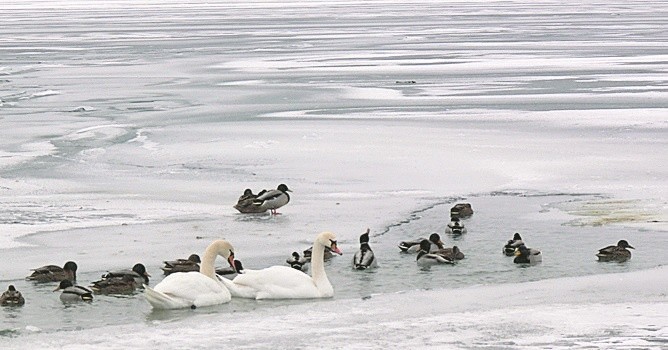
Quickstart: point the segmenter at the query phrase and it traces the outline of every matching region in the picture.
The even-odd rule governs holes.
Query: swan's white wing
[[[231,300],[230,292],[225,288],[223,284],[208,277],[198,272],[171,273],[152,289],[148,288],[145,294],[147,300],[154,308],[165,309],[184,308],[193,306],[197,307],[215,305],[225,303]]]
[[[274,266],[260,270],[249,271],[236,277],[232,282],[240,288],[248,288],[254,291],[255,299],[282,299],[305,298],[317,298],[322,296],[311,277],[293,268],[285,266]]]

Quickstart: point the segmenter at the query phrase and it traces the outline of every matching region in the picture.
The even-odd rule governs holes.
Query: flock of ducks
[[[235,259],[234,249],[231,243],[225,240],[216,240],[207,247],[202,257],[194,253],[187,258],[165,261],[162,270],[166,277],[154,287],[148,287],[150,275],[142,263],[135,264],[131,269],[108,272],[88,287],[76,285],[77,264],[72,261],[66,262],[63,267],[48,265],[34,269],[26,279],[35,282],[59,282],[58,287],[53,291],[61,291],[60,298],[63,302],[92,301],[94,294],[122,294],[133,293],[137,289],[143,289],[145,298],[154,309],[195,308],[226,303],[233,298],[264,299],[323,298],[332,297],[334,292],[324,269],[324,261],[341,252],[337,245],[336,234],[329,232],[322,232],[316,237],[312,246],[301,254],[295,252],[285,261],[289,266],[280,265],[258,270],[245,269],[240,261]],[[432,233],[429,238],[399,242],[400,251],[406,253],[417,253],[416,261],[418,266],[429,266],[441,264],[454,264],[466,256],[457,246],[445,247],[438,233]],[[270,211],[275,215],[277,209],[289,202],[289,189],[282,183],[276,190],[264,191],[255,196],[249,188],[235,206],[239,211],[256,213]],[[503,254],[514,257],[514,264],[533,264],[542,261],[541,251],[527,247],[519,233],[515,234],[503,247]],[[359,248],[353,256],[352,269],[364,270],[378,267],[378,261],[369,244],[369,228],[359,238]],[[635,249],[625,240],[621,240],[615,245],[600,249],[596,255],[600,261],[624,262],[632,257],[629,249]],[[460,203],[451,209],[451,222],[447,225],[446,234],[462,234],[467,231],[460,220],[474,214],[469,203]],[[25,304],[25,299],[15,286],[11,285],[0,297],[0,306],[20,306]],[[229,265],[223,268],[215,268],[215,259],[221,255]]]

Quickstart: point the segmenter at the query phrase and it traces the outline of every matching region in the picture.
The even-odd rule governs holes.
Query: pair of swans
[[[224,240],[217,240],[210,244],[205,250],[199,272],[192,272],[172,273],[153,288],[145,286],[145,299],[156,309],[194,308],[221,304],[229,302],[234,297],[257,299],[325,298],[333,296],[333,288],[326,275],[324,268],[324,253],[326,246],[336,253],[342,254],[338,248],[335,234],[328,232],[322,232],[315,239],[311,266],[312,276],[287,266],[274,266],[260,270],[246,270],[232,280],[218,277],[215,273],[215,259],[219,255],[225,258],[233,269],[235,268],[234,259],[234,250],[231,244]]]

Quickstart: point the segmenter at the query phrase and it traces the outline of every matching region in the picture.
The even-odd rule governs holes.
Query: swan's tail
[[[165,294],[155,290],[144,284],[144,294],[145,298],[151,305],[155,309],[171,309],[187,307],[188,306],[183,304],[178,302],[174,299]]]

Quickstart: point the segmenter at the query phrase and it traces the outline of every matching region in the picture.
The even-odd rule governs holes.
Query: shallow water
[[[339,233],[345,255],[334,257],[326,263],[326,270],[336,292],[336,299],[364,298],[369,296],[415,290],[449,289],[478,285],[528,282],[545,279],[643,270],[668,263],[662,249],[668,242],[665,232],[610,226],[585,226],[573,224],[574,218],[555,208],[568,204],[601,200],[601,196],[582,194],[531,194],[495,193],[469,196],[463,200],[472,204],[475,214],[463,221],[468,231],[459,237],[443,233],[454,201],[446,199],[419,210],[378,232],[372,232],[370,244],[379,260],[380,268],[358,272],[350,267],[355,249],[356,232]],[[25,326],[36,327],[46,332],[82,329],[125,323],[172,321],[212,313],[246,312],[283,305],[310,303],[314,301],[262,301],[234,300],[229,304],[198,310],[152,311],[140,292],[130,296],[96,296],[95,302],[88,304],[63,304],[52,291],[55,285],[51,283],[38,284],[21,280],[1,281],[14,284],[28,300],[27,306],[4,313],[4,336],[14,336],[26,332]],[[433,232],[440,233],[446,246],[458,245],[467,257],[455,265],[436,266],[426,269],[419,268],[415,262],[415,254],[399,253],[398,241],[427,236]],[[520,232],[528,246],[543,250],[543,262],[533,266],[513,264],[512,258],[501,253],[502,247],[514,232]],[[598,263],[594,255],[599,248],[615,243],[620,239],[626,239],[636,248],[630,261],[623,263]],[[283,264],[290,252],[265,251],[264,256],[243,259],[244,241],[231,239],[238,248],[237,258],[241,259],[247,268],[260,268],[276,264]],[[239,216],[248,226],[263,225],[272,218],[267,216]],[[145,261],[153,277],[150,284],[155,285],[162,277],[159,269],[160,261]],[[78,280],[81,285],[97,279],[104,271],[78,273]],[[305,245],[293,247],[297,252],[309,247]],[[85,238],[94,240],[104,232]]]

